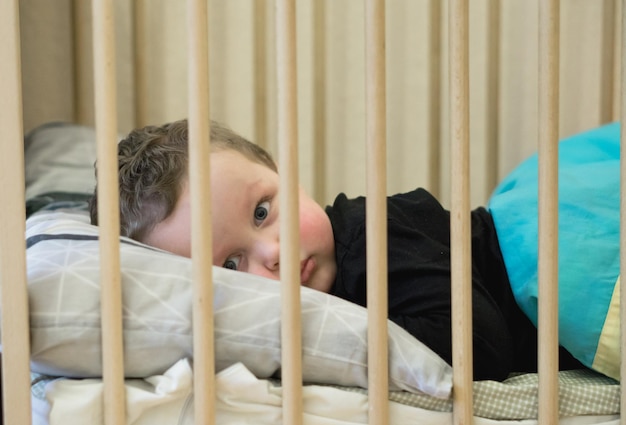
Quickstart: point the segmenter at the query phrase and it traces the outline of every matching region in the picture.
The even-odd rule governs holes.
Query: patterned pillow
[[[31,361],[33,372],[74,377],[97,377],[101,375],[101,350],[98,228],[89,224],[85,213],[73,211],[44,211],[32,215],[27,221],[27,251],[32,354]],[[192,355],[192,285],[190,260],[151,248],[122,237],[121,256],[124,319],[125,371],[127,377],[145,377],[163,372],[179,360]],[[213,272],[214,286],[215,341],[216,366],[219,371],[239,361],[260,378],[278,375],[281,364],[280,341],[280,286],[278,282],[260,277],[216,267]],[[303,353],[303,378],[305,382],[323,383],[367,387],[367,313],[364,308],[322,292],[302,287]],[[427,347],[392,322],[388,322],[390,388],[424,393],[438,397],[449,397],[452,383],[451,367]]]

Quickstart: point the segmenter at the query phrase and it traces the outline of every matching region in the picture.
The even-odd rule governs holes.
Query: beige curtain
[[[301,183],[323,203],[331,202],[339,191],[354,196],[365,193],[364,140],[364,8],[362,0],[301,0],[297,2],[298,28],[299,128]],[[472,0],[470,4],[471,164],[471,197],[473,205],[484,205],[495,183],[537,147],[537,0]],[[391,0],[387,1],[388,187],[389,194],[422,186],[434,191],[446,205],[448,201],[447,58],[446,38],[447,2],[442,0]],[[273,4],[271,0],[210,0],[211,109],[213,118],[224,122],[237,131],[275,151],[276,118],[275,107]],[[126,132],[137,125],[161,123],[186,117],[186,2],[166,0],[116,0],[119,132]],[[21,11],[25,131],[52,119],[93,123],[90,7],[88,0],[21,0]],[[563,137],[611,120],[615,93],[613,57],[616,11],[615,0],[569,0],[561,3],[561,133]],[[137,106],[138,96],[145,100]]]

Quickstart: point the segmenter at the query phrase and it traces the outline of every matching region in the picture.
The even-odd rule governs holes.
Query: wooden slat
[[[455,0],[450,2],[449,18],[450,66],[450,96],[451,156],[451,259],[453,363],[453,415],[455,424],[471,424],[473,413],[473,393],[472,384],[473,380],[471,272],[469,160],[469,20],[468,0]]]
[[[188,0],[189,79],[188,83],[189,113],[189,180],[192,211],[192,249],[194,294],[193,317],[194,336],[194,396],[195,422],[199,424],[214,424],[216,407],[215,378],[212,261],[205,260],[213,258],[212,251],[210,176],[209,61],[208,30],[208,9],[206,0]]]
[[[539,423],[558,423],[558,246],[558,179],[559,75],[559,0],[541,1],[539,7],[539,87],[539,197],[538,201],[539,217],[538,275],[539,293],[538,307],[539,383]]]
[[[123,352],[121,285],[119,244],[119,203],[117,147],[116,86],[114,5],[112,0],[93,0],[93,33],[96,129],[98,166],[98,207],[100,250],[100,273],[102,324],[102,341],[105,424],[125,424],[125,398]]]
[[[0,209],[0,269],[2,354],[3,410],[3,424],[31,424],[31,402],[29,364],[30,351],[28,315],[28,296],[26,287],[25,230],[25,216],[22,93],[20,47],[19,8],[17,0],[5,0],[0,3],[0,54],[3,59],[0,63],[0,125],[2,132],[0,163],[0,185],[3,195],[3,205]]]
[[[369,423],[383,425],[389,423],[388,382],[388,346],[387,323],[388,308],[387,275],[387,236],[386,217],[387,213],[386,196],[386,123],[385,6],[384,0],[367,0],[365,8],[366,82],[366,132],[367,146],[366,167],[367,175],[366,222],[367,267],[368,352]]]
[[[302,388],[302,355],[299,244],[298,151],[296,47],[295,0],[276,0],[277,84],[278,98],[277,103],[280,192],[279,199],[279,207],[281,212],[280,233],[280,274],[282,285],[281,307],[282,311],[282,323],[281,327],[283,404],[283,424],[297,425],[303,423]]]

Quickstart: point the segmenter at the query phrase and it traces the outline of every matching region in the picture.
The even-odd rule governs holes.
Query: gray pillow
[[[94,168],[94,163],[96,159],[96,138],[94,128],[61,122],[57,123],[48,123],[38,127],[25,136],[25,168],[26,199],[28,200],[47,193],[60,192],[92,194],[96,183]]]
[[[34,214],[27,221],[27,254],[32,354],[31,363],[33,372],[74,377],[101,377],[100,302],[98,228],[90,225],[84,212],[53,211]],[[127,377],[144,377],[162,373],[179,359],[192,356],[192,285],[190,260],[151,248],[121,237],[121,259],[124,315],[125,373]],[[215,340],[216,368],[220,370],[240,361],[259,378],[275,376],[280,373],[280,283],[264,278],[216,267],[213,272],[214,288]],[[333,296],[302,287],[303,355],[303,378],[305,382],[367,387],[367,313],[364,308]],[[452,381],[451,367],[432,351],[394,323],[388,321],[390,388],[424,393],[443,398],[450,396]]]

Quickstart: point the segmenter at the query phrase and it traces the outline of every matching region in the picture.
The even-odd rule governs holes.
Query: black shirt
[[[423,189],[388,197],[388,317],[432,349],[450,364],[452,355],[451,329],[450,244],[450,215],[433,196]],[[474,376],[476,380],[490,379],[503,380],[512,371],[536,371],[536,329],[515,303],[491,216],[483,207],[471,212]],[[365,198],[348,199],[344,194],[339,194],[333,205],[326,208],[334,232],[337,266],[337,277],[329,293],[366,307]]]

